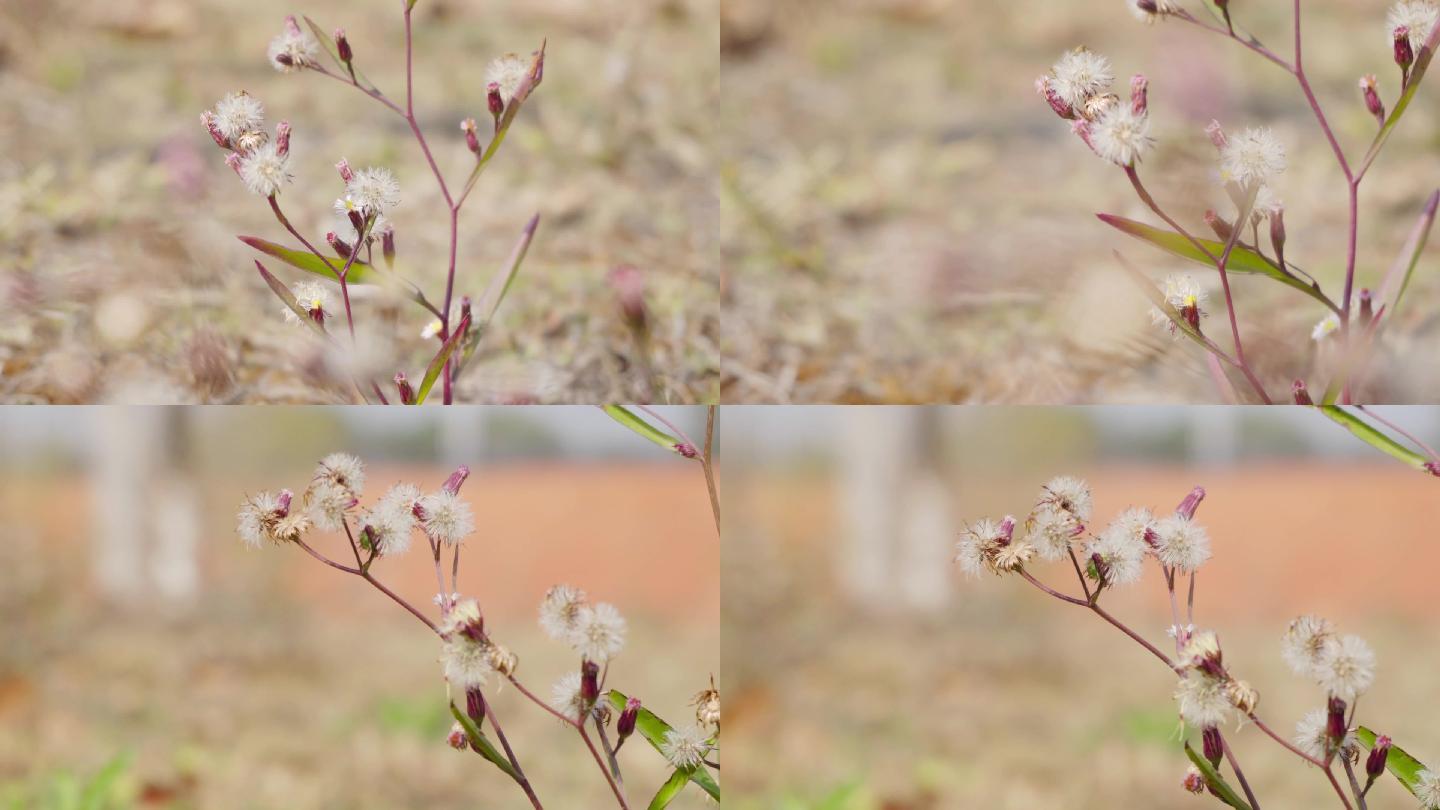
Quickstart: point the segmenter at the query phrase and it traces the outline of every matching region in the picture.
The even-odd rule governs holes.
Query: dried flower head
[[[698,725],[689,725],[667,730],[660,744],[660,752],[673,768],[683,770],[689,770],[700,766],[712,749],[706,731]]]
[[[260,101],[244,91],[238,91],[227,95],[216,103],[214,110],[209,119],[223,136],[233,142],[239,140],[249,132],[263,131],[264,119],[264,108]]]
[[[530,73],[530,61],[514,53],[507,53],[490,61],[486,73],[486,84],[495,86],[504,104],[509,105],[520,85]]]
[[[1143,22],[1152,23],[1158,18],[1173,13],[1178,10],[1178,6],[1171,0],[1127,0],[1127,5],[1134,16]]]
[[[1191,669],[1179,680],[1175,694],[1181,718],[1189,725],[1198,728],[1218,727],[1224,725],[1235,716],[1235,710],[1228,693],[1226,681],[1198,669]]]
[[[1103,93],[1114,82],[1114,73],[1108,59],[1083,47],[1078,47],[1063,54],[1052,68],[1050,85],[1058,96],[1076,110],[1081,110],[1090,98]]]
[[[281,154],[277,144],[271,142],[258,146],[244,155],[239,164],[240,177],[251,192],[264,197],[276,195],[291,178],[287,171],[288,163],[288,154]]]
[[[1247,128],[1237,135],[1228,136],[1221,150],[1221,175],[1224,182],[1235,182],[1243,186],[1264,184],[1286,170],[1285,148],[1269,128]]]
[[[1227,685],[1227,691],[1232,704],[1243,714],[1249,715],[1253,712],[1258,704],[1259,696],[1257,690],[1247,682],[1242,680],[1230,680]]]
[[[457,544],[474,531],[474,519],[469,505],[456,494],[443,489],[419,499],[418,503],[421,528],[429,536],[440,542],[452,545]]]
[[[1193,572],[1211,557],[1211,550],[1208,535],[1203,527],[1180,515],[1173,515],[1156,522],[1154,530],[1156,541],[1156,555],[1163,564],[1178,571]]]
[[[1325,645],[1315,665],[1313,674],[1317,682],[1331,695],[1347,702],[1352,702],[1367,691],[1374,681],[1376,660],[1374,652],[1362,638],[1354,635],[1346,635]]]
[[[625,620],[614,606],[607,603],[581,606],[578,612],[569,639],[571,646],[587,660],[599,663],[606,663],[623,649],[627,627]]]
[[[1136,111],[1129,105],[1115,103],[1111,105],[1095,119],[1090,131],[1090,144],[1097,154],[1103,159],[1123,167],[1135,165],[1153,145],[1154,141],[1149,134],[1148,113]]]
[[[1013,538],[1014,519],[1008,516],[999,522],[988,519],[979,520],[969,526],[961,535],[956,547],[956,559],[965,573],[976,577],[983,571],[998,574],[1020,568],[1035,554],[1035,548],[1030,543]]]
[[[281,32],[273,38],[268,47],[267,56],[273,67],[280,72],[288,73],[316,63],[316,58],[319,52],[319,44],[309,32],[301,28],[293,16],[288,16]]]
[[[561,584],[551,588],[543,599],[539,609],[539,621],[542,628],[551,638],[560,641],[567,641],[571,638],[582,611],[587,605],[585,592],[569,585]]]
[[[337,451],[326,456],[319,462],[312,477],[313,481],[326,481],[345,489],[357,499],[362,495],[366,478],[363,463],[357,456]]]
[[[1305,615],[1297,618],[1290,623],[1281,641],[1281,654],[1284,661],[1294,673],[1303,677],[1312,678],[1316,676],[1317,667],[1327,647],[1335,641],[1334,628],[1328,620],[1314,615]]]
[[[1092,495],[1089,486],[1084,480],[1070,476],[1057,476],[1045,484],[1037,505],[1067,513],[1082,523],[1089,520],[1093,505]]]
[[[1440,16],[1440,8],[1428,0],[1401,0],[1392,6],[1387,15],[1387,47],[1391,44],[1396,37],[1397,29],[1406,28],[1412,51],[1417,55]]]
[[[373,167],[355,171],[346,188],[346,196],[352,205],[356,206],[364,216],[373,216],[382,214],[399,203],[399,185],[393,174],[387,169],[380,167]]]
[[[692,705],[695,706],[697,722],[703,727],[714,726],[718,727],[720,723],[721,713],[720,692],[715,687],[713,675],[709,687],[696,695],[692,701]]]
[[[283,489],[279,494],[264,491],[247,499],[241,506],[237,514],[237,533],[247,545],[258,547],[266,540],[276,543],[287,542],[295,538],[288,530],[293,526],[286,522],[290,512],[291,495]]]

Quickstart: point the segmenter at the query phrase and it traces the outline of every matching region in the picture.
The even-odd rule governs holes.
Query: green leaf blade
[[[640,417],[628,408],[614,404],[602,406],[604,412],[617,422],[639,435],[657,445],[673,452],[679,453],[677,448],[685,444],[682,440],[661,430]]]
[[[1420,773],[1428,770],[1423,764],[1402,749],[1392,743],[1391,747],[1386,757],[1386,768],[1411,794],[1415,795]],[[1356,730],[1356,737],[1368,751],[1375,747],[1377,735],[1373,730],[1360,725]]]
[[[657,752],[661,751],[666,732],[672,730],[672,726],[643,706],[637,711],[636,730]],[[718,803],[721,797],[719,785],[705,768],[701,767],[689,772],[688,779],[698,785]],[[624,693],[611,689],[608,693],[608,700],[617,712],[623,711],[628,699]]]
[[[1336,405],[1319,405],[1319,410],[1325,415],[1371,446],[1417,470],[1426,471],[1429,460],[1425,456],[1402,445],[1356,415]]]
[[[424,376],[421,385],[417,391],[414,404],[419,406],[423,403],[442,372],[447,362],[466,333],[470,324],[470,317],[466,315],[457,326],[441,347],[430,363]]]
[[[660,788],[648,806],[648,810],[664,810],[690,781],[688,771],[678,769],[673,772],[669,778]]]
[[[338,271],[344,267],[344,260],[337,258],[326,261],[307,251],[294,250],[262,238],[244,235],[236,237],[242,242],[262,253],[269,255],[294,267],[336,282],[339,281]],[[352,264],[346,275],[346,284],[362,284],[375,283],[377,276],[371,265],[357,258]]]
[[[1220,773],[1210,763],[1204,756],[1194,750],[1190,744],[1186,741],[1184,748],[1186,755],[1200,772],[1205,780],[1207,785],[1219,799],[1237,810],[1252,810],[1249,804],[1228,784]]]
[[[449,704],[451,713],[464,730],[473,748],[484,758],[492,763],[519,785],[520,780],[507,759],[499,752],[469,716],[457,708],[453,702]]]

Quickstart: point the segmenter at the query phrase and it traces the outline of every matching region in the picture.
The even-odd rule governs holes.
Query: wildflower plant
[[[1358,702],[1376,682],[1377,655],[1361,637],[1344,634],[1322,616],[1302,616],[1292,621],[1281,638],[1279,653],[1291,672],[1319,687],[1317,707],[1298,722],[1293,738],[1278,733],[1259,715],[1260,692],[1238,674],[1237,661],[1227,657],[1217,631],[1196,628],[1197,573],[1213,556],[1209,534],[1196,516],[1206,492],[1197,486],[1169,513],[1132,506],[1102,526],[1093,513],[1091,489],[1079,478],[1060,476],[1045,484],[1026,518],[978,519],[961,532],[955,559],[964,573],[977,578],[987,574],[1020,579],[1052,598],[1088,611],[1119,630],[1171,670],[1176,679],[1173,695],[1189,766],[1179,781],[1184,789],[1197,794],[1206,792],[1237,810],[1260,810],[1260,803],[1247,780],[1229,737],[1250,725],[1303,762],[1320,770],[1343,808],[1365,810],[1368,793],[1387,770],[1428,809],[1440,808],[1440,777],[1385,737],[1357,723]],[[1139,584],[1148,574],[1164,583],[1170,610],[1169,641],[1153,643],[1102,606],[1106,593]],[[1035,572],[1041,562],[1056,562],[1074,572],[1080,593],[1067,593],[1041,581]],[[1188,732],[1199,732],[1200,750],[1191,745]]]
[[[567,584],[555,585],[545,593],[538,607],[538,624],[547,637],[572,649],[578,664],[555,679],[547,701],[519,679],[520,658],[497,639],[479,600],[461,595],[457,590],[461,551],[476,531],[475,514],[459,493],[471,471],[461,465],[437,489],[427,492],[412,483],[397,483],[367,507],[363,502],[367,472],[357,457],[336,452],[321,460],[300,496],[288,488],[246,496],[237,513],[237,534],[246,545],[257,548],[272,545],[297,547],[325,565],[363,580],[422,622],[439,641],[439,664],[454,722],[446,742],[457,750],[474,752],[513,780],[536,810],[544,807],[497,715],[490,696],[506,684],[579,736],[621,809],[630,807],[618,752],[636,732],[666,761],[672,773],[654,792],[649,808],[664,808],[691,783],[719,803],[720,696],[712,681],[693,698],[695,723],[670,724],[643,705],[641,699],[610,686],[609,681],[626,643],[627,624],[619,609]],[[375,571],[389,559],[409,552],[417,536],[424,539],[423,552],[433,559],[436,582],[433,616],[383,583]],[[342,532],[352,553],[353,564],[330,558],[311,544],[315,533]]]
[[[1104,223],[1173,255],[1212,268],[1218,276],[1221,298],[1212,308],[1225,320],[1229,347],[1214,339],[1204,292],[1195,278],[1184,274],[1164,280],[1161,290],[1116,252],[1118,260],[1151,300],[1153,321],[1176,337],[1183,335],[1201,346],[1216,390],[1228,402],[1251,400],[1269,404],[1276,400],[1255,371],[1242,337],[1231,281],[1236,273],[1267,278],[1308,297],[1321,313],[1308,338],[1315,342],[1316,363],[1307,376],[1323,381],[1321,404],[1351,404],[1362,386],[1387,326],[1394,321],[1440,205],[1440,190],[1430,194],[1407,239],[1376,289],[1357,289],[1359,186],[1414,98],[1440,42],[1440,9],[1430,0],[1398,0],[1385,21],[1385,54],[1395,62],[1396,96],[1388,112],[1375,74],[1359,78],[1359,100],[1375,120],[1376,131],[1363,153],[1347,155],[1312,88],[1304,60],[1300,0],[1293,1],[1293,51],[1288,56],[1271,49],[1240,26],[1236,15],[1244,5],[1226,0],[1196,0],[1209,16],[1193,14],[1176,0],[1126,0],[1133,15],[1147,23],[1171,21],[1231,39],[1293,77],[1343,175],[1348,209],[1343,290],[1329,290],[1294,263],[1297,246],[1287,246],[1286,211],[1275,182],[1287,167],[1287,147],[1270,127],[1262,125],[1231,126],[1212,121],[1204,133],[1215,149],[1214,175],[1232,206],[1228,215],[1207,208],[1202,216],[1214,239],[1185,228],[1151,193],[1141,179],[1140,167],[1155,145],[1150,119],[1148,78],[1138,73],[1129,80],[1128,92],[1112,89],[1117,76],[1110,60],[1081,46],[1064,53],[1034,85],[1047,104],[1098,157],[1122,170],[1140,201],[1164,223],[1163,228],[1104,212],[1097,215]],[[1304,373],[1293,373],[1295,401],[1311,402]]]
[[[314,73],[349,85],[405,121],[429,167],[445,204],[449,231],[448,262],[443,296],[430,296],[397,270],[397,228],[391,217],[404,198],[399,180],[387,167],[352,168],[342,156],[334,166],[340,183],[332,212],[333,225],[320,241],[307,238],[290,220],[280,203],[282,193],[295,179],[291,158],[292,125],[282,120],[271,133],[266,127],[264,105],[245,90],[230,93],[201,115],[201,122],[247,189],[266,200],[277,221],[300,246],[288,246],[252,235],[237,238],[261,253],[318,277],[290,288],[257,259],[257,271],[282,303],[285,320],[310,327],[342,361],[358,399],[421,405],[438,381],[446,404],[453,402],[455,380],[473,357],[482,336],[517,274],[538,225],[538,213],[530,218],[508,258],[477,300],[456,289],[461,209],[505,139],[518,114],[543,77],[545,44],[527,58],[508,53],[491,61],[486,72],[484,125],[469,117],[456,128],[474,162],[463,182],[452,184],[444,178],[414,111],[412,12],[418,0],[404,0],[405,92],[403,103],[388,96],[361,72],[357,52],[342,27],[328,36],[311,18],[290,16],[268,47],[268,61],[279,73]],[[438,348],[416,384],[400,369],[383,386],[361,360],[375,348],[357,339],[357,313],[350,296],[354,285],[382,285],[409,299],[430,314],[425,327],[414,330],[427,340],[435,340]],[[331,330],[343,313],[344,328],[339,339]]]

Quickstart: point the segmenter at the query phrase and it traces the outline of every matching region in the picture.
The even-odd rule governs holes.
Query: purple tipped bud
[[[1368,288],[1360,290],[1359,295],[1359,306],[1360,324],[1367,325],[1372,321],[1374,316],[1373,303],[1373,294]]]
[[[676,453],[688,459],[695,459],[698,455],[698,450],[692,445],[685,442],[677,442],[671,447]]]
[[[347,257],[351,254],[352,248],[333,231],[326,234],[326,240],[335,252],[340,256]]]
[[[473,324],[472,311],[472,302],[469,296],[462,296],[461,303],[461,308],[460,312],[462,321],[466,319],[471,319]]]
[[[447,737],[447,744],[451,747],[457,750],[466,750],[469,746],[469,738],[463,729],[457,721],[452,727]]]
[[[1148,103],[1147,99],[1148,89],[1148,80],[1145,76],[1138,74],[1131,78],[1131,100],[1133,112],[1139,115],[1147,113]]]
[[[1093,553],[1088,561],[1093,571],[1094,576],[1099,583],[1103,586],[1108,575],[1109,571],[1109,567],[1104,561],[1099,553]]]
[[[1202,737],[1204,755],[1213,767],[1218,767],[1223,756],[1223,744],[1219,730],[1215,727],[1209,727],[1204,729]]]
[[[346,159],[342,158],[335,166],[344,183],[349,184],[353,179],[353,173]]]
[[[1054,88],[1048,76],[1043,76],[1035,81],[1036,92],[1043,97],[1054,112],[1063,119],[1072,120],[1076,118],[1076,114],[1070,104],[1063,99]]]
[[[476,132],[477,126],[474,118],[467,118],[462,122],[461,127],[465,134],[467,148],[473,153],[479,155],[481,151],[481,146]]]
[[[1205,127],[1205,133],[1212,143],[1217,149],[1223,149],[1227,145],[1228,141],[1221,125],[1217,120],[1213,120]]]
[[[1394,42],[1394,60],[1408,76],[1408,70],[1414,61],[1414,54],[1409,35],[1409,27],[1401,25],[1395,28],[1393,32]]]
[[[388,228],[382,234],[382,253],[388,267],[393,267],[396,252],[394,230],[393,228]]]
[[[225,161],[226,165],[233,169],[238,176],[241,172],[241,165],[242,161],[240,156],[233,152],[226,156]]]
[[[358,234],[363,232],[365,227],[365,220],[361,213],[357,210],[351,209],[348,213],[348,218],[352,226]]]
[[[276,128],[276,146],[278,155],[282,157],[288,155],[290,145],[291,125],[288,121],[280,121]]]
[[[1283,208],[1278,208],[1269,215],[1270,227],[1270,237],[1279,262],[1284,265],[1283,251],[1286,240],[1286,233],[1284,223],[1284,215]]]
[[[394,382],[398,391],[401,403],[407,405],[413,404],[415,400],[415,393],[404,372],[398,372],[394,378]]]
[[[232,147],[229,139],[221,133],[217,123],[213,112],[208,110],[201,114],[201,122],[216,144],[223,149],[231,149]]]
[[[595,662],[585,660],[582,665],[582,674],[580,694],[582,701],[587,705],[593,705],[599,696],[599,688],[598,684],[599,668]]]
[[[1011,541],[1016,523],[1016,519],[1010,515],[1006,515],[999,524],[1000,533],[997,542],[1000,546],[1008,546]]]
[[[1392,741],[1388,736],[1380,735],[1376,738],[1375,744],[1366,761],[1366,772],[1369,779],[1373,780],[1377,778],[1384,772],[1389,751],[1392,746]]]
[[[487,105],[497,127],[504,108],[504,102],[500,92],[498,83],[492,82],[488,85],[487,92]]]
[[[460,488],[468,477],[470,473],[470,467],[461,464],[448,478],[441,488],[453,495],[458,493]]]
[[[486,708],[485,701],[482,692],[478,689],[468,689],[466,693],[467,705],[467,715],[476,723],[477,727],[483,723]]]
[[[277,496],[277,506],[275,510],[275,515],[282,518],[288,516],[293,499],[293,493],[288,489],[282,489]]]
[[[1300,405],[1312,405],[1314,404],[1304,380],[1296,379],[1292,386],[1292,396],[1295,404]]]
[[[1233,226],[1214,211],[1207,209],[1204,215],[1204,220],[1222,242],[1228,242],[1233,234]]]
[[[1328,704],[1326,732],[1330,750],[1338,750],[1347,734],[1348,730],[1345,716],[1346,702],[1335,697],[1331,697]]]
[[[618,739],[616,747],[618,749],[621,743],[634,732],[638,711],[641,706],[641,700],[632,697],[627,700],[625,707],[618,718],[616,728]]]
[[[1424,469],[1435,477],[1440,477],[1440,462],[1435,461],[1425,462]]]
[[[288,67],[295,67],[295,60],[289,53],[279,53],[274,58],[276,63]]]
[[[292,36],[301,36],[302,32],[295,15],[287,15],[284,24],[286,33]]]
[[[1385,118],[1385,111],[1383,103],[1379,98],[1376,83],[1376,78],[1372,73],[1360,78],[1359,84],[1367,109],[1376,119],[1379,124],[1383,125]]]
[[[1194,515],[1200,504],[1206,496],[1206,492],[1203,487],[1195,486],[1176,508],[1176,514],[1187,519],[1193,519]]]
[[[339,57],[342,62],[348,65],[353,59],[353,51],[343,28],[337,28],[334,32],[334,40]]]

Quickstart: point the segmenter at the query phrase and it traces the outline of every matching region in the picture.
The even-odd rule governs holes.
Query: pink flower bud
[[[1392,746],[1392,741],[1388,736],[1379,735],[1376,739],[1375,743],[1366,760],[1366,770],[1367,776],[1371,781],[1377,778],[1383,773],[1385,769],[1389,751]]]
[[[469,739],[463,728],[457,721],[452,727],[447,737],[447,744],[451,747],[457,750],[466,750],[469,746]]]
[[[504,103],[500,91],[498,83],[492,82],[488,85],[487,92],[487,102],[488,108],[495,122],[496,127],[498,128],[499,120],[504,108]]]
[[[1212,143],[1217,149],[1224,149],[1228,142],[1222,127],[1220,123],[1216,120],[1212,120],[1205,128],[1205,133]]]
[[[361,213],[357,210],[351,209],[348,213],[348,218],[352,226],[358,234],[363,232],[365,227],[365,220]]]
[[[212,111],[206,110],[201,116],[201,120],[202,124],[207,130],[214,141],[220,148],[227,149],[232,149],[231,141],[221,133]]]
[[[482,692],[478,689],[471,688],[466,691],[467,706],[466,713],[478,726],[483,723],[485,716],[486,703]]]
[[[1408,25],[1395,27],[1393,34],[1394,40],[1394,61],[1402,68],[1402,72],[1408,76],[1408,70],[1414,61],[1414,52],[1410,42]]]
[[[1016,519],[1010,515],[1006,515],[999,524],[999,535],[996,539],[998,545],[1004,547],[1008,547],[1013,537],[1014,529],[1016,525]]]
[[[1218,729],[1212,726],[1204,729],[1202,737],[1204,755],[1213,767],[1218,767],[1223,756],[1223,743]]]
[[[476,129],[477,127],[474,118],[466,118],[461,124],[461,128],[465,134],[467,148],[474,154],[479,155],[481,151],[481,145],[478,139]]]
[[[291,129],[291,124],[287,121],[280,121],[276,128],[276,146],[278,155],[282,157],[288,155],[290,143]]]
[[[293,499],[293,493],[287,489],[283,489],[278,493],[277,500],[277,505],[275,511],[275,515],[282,518],[288,516]]]
[[[1072,120],[1076,118],[1074,110],[1055,90],[1048,76],[1042,76],[1035,81],[1036,92],[1043,97],[1054,112],[1063,119]]]
[[[1330,697],[1328,705],[1326,731],[1329,750],[1339,750],[1348,731],[1345,715],[1346,707],[1346,702],[1335,697]]]
[[[1138,74],[1131,78],[1131,100],[1133,112],[1139,115],[1146,114],[1148,107],[1148,81],[1145,76]]]
[[[1440,462],[1435,461],[1425,462],[1424,469],[1435,477],[1440,477]]]
[[[1207,224],[1222,242],[1228,242],[1233,234],[1233,226],[1228,222],[1217,214],[1214,210],[1207,209],[1204,215],[1204,220]]]
[[[1200,794],[1206,789],[1206,784],[1202,775],[1199,771],[1192,766],[1186,773],[1182,782],[1184,789],[1193,794]]]
[[[1203,487],[1195,486],[1176,508],[1176,514],[1185,518],[1188,520],[1193,518],[1196,510],[1207,494]]]
[[[393,379],[398,391],[401,403],[407,405],[413,404],[415,397],[415,393],[404,372],[398,372]]]
[[[1314,404],[1304,380],[1296,379],[1292,385],[1292,397],[1296,405],[1312,405]]]
[[[326,233],[326,240],[338,256],[349,257],[353,248],[332,231]]]
[[[448,478],[441,488],[452,494],[457,494],[460,488],[468,477],[470,473],[470,467],[461,464]]]
[[[1359,313],[1361,326],[1367,325],[1374,319],[1373,300],[1373,294],[1368,288],[1359,290]]]
[[[693,459],[698,457],[698,450],[692,445],[685,442],[678,442],[671,447],[676,453],[688,459]]]
[[[1076,135],[1094,152],[1094,147],[1091,141],[1090,132],[1090,126],[1088,121],[1078,118],[1071,123],[1072,132]]]
[[[1385,111],[1384,106],[1378,95],[1376,84],[1376,78],[1372,73],[1360,78],[1359,84],[1367,109],[1377,120],[1382,126],[1385,120]]]
[[[284,24],[286,33],[292,36],[302,36],[302,32],[294,15],[287,15]]]
[[[335,166],[343,181],[348,185],[353,179],[353,173],[346,159],[342,158]]]
[[[599,694],[598,678],[599,668],[595,662],[585,660],[582,665],[582,674],[580,694],[581,699],[587,706],[593,705],[598,698]]]
[[[241,175],[241,168],[242,158],[237,154],[233,152],[226,156],[225,161],[226,165],[233,169],[237,175]]]
[[[382,253],[388,267],[393,267],[396,252],[394,231],[393,227],[385,230],[382,234]]]
[[[353,59],[353,52],[343,28],[337,28],[334,32],[334,40],[340,61],[348,65]]]

